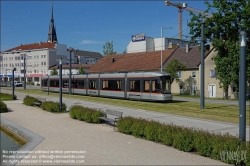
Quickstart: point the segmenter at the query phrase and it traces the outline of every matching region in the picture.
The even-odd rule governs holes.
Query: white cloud
[[[103,42],[91,40],[84,40],[80,43],[84,45],[91,44],[102,44]]]

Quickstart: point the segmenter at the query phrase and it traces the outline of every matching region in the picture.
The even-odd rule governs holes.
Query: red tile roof
[[[22,45],[22,44],[18,46],[5,51],[3,52],[10,52],[16,50],[16,51],[21,50],[19,51],[27,50],[38,49],[47,48],[54,49],[55,47],[55,43],[45,42],[39,42],[41,43],[26,44]]]
[[[189,51],[190,52],[186,53],[186,47],[177,48],[176,50],[163,66],[163,68],[167,68],[166,67],[171,60],[175,59],[179,61],[187,66],[187,68],[196,68],[200,65],[201,61],[201,52],[199,46],[189,47]],[[212,50],[208,51],[205,51],[205,53],[204,55],[206,59],[206,57]]]
[[[144,71],[152,71],[159,70],[161,65],[161,51],[153,51],[151,52],[147,52],[131,53],[125,54],[109,55],[105,56],[101,59],[88,70],[88,73],[104,73],[119,72],[123,72]],[[170,56],[174,51],[174,49],[170,49],[172,50],[163,50],[162,56],[162,60],[163,64]],[[114,62],[112,62],[112,58],[114,58]]]
[[[72,64],[72,69],[79,69],[80,67],[85,68],[91,68],[89,67],[93,66],[93,64]],[[69,64],[65,64],[65,66],[63,63],[62,68],[63,69],[69,69]],[[55,66],[52,66],[48,69],[50,70],[55,69],[53,68],[58,69],[58,65],[53,65]]]

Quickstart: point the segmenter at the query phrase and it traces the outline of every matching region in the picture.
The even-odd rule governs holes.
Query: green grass
[[[206,103],[204,109],[200,109],[200,103],[198,102],[173,101],[172,102],[162,103],[151,102],[135,101],[128,100],[116,99],[97,97],[87,96],[73,95],[63,94],[64,99],[65,98],[77,99],[95,102],[120,106],[131,108],[141,109],[146,110],[165,113],[173,114],[191,117],[204,119],[213,120],[238,124],[239,122],[239,107],[237,106],[221,104]],[[15,90],[19,92],[24,92],[28,94],[33,94],[47,96],[48,92],[43,92],[39,89],[31,89],[27,90],[19,89]],[[250,125],[249,114],[250,111],[247,107],[247,125]],[[59,93],[54,93],[50,92],[48,96],[54,96],[59,97]]]

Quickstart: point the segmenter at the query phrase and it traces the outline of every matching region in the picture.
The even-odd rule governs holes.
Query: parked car
[[[14,82],[16,88],[17,87],[22,87],[23,85],[21,82],[17,81]]]

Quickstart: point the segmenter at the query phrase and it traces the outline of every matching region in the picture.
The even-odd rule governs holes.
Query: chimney
[[[186,44],[186,53],[190,52],[189,51],[189,44]]]

